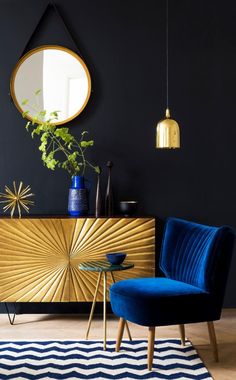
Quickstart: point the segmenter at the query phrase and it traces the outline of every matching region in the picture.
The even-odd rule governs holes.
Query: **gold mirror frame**
[[[16,97],[14,85],[16,76],[18,71],[21,66],[29,57],[38,52],[48,49],[56,50],[60,50],[65,52],[71,55],[79,61],[83,68],[86,74],[88,82],[88,90],[87,95],[83,104],[80,108],[75,114],[68,118],[64,120],[53,123],[56,125],[59,125],[67,123],[77,117],[83,110],[86,106],[90,97],[91,93],[91,77],[88,69],[85,63],[76,53],[69,49],[58,45],[43,45],[29,51],[23,56],[20,59],[17,63],[12,73],[10,80],[10,93],[14,103],[16,107],[21,114],[24,112]],[[32,117],[26,114],[26,118],[32,121]]]

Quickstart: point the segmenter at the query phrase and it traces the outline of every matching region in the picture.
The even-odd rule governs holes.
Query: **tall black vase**
[[[111,170],[113,166],[113,162],[112,161],[108,161],[106,165],[108,168],[108,180],[106,192],[105,203],[105,215],[108,216],[113,216],[114,211],[113,206],[113,196],[111,180]]]

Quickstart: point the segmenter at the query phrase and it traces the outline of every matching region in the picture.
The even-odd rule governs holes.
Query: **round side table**
[[[88,339],[91,324],[94,312],[98,291],[102,276],[103,274],[103,318],[104,340],[104,350],[106,350],[106,335],[107,337],[106,328],[106,311],[107,289],[107,273],[109,272],[111,276],[113,283],[115,283],[114,273],[113,272],[126,270],[130,269],[134,267],[134,263],[125,262],[119,265],[112,265],[106,260],[101,260],[99,261],[94,261],[84,262],[79,265],[79,270],[87,271],[98,272],[98,278],[95,292],[91,309],[90,313],[86,335],[86,339]],[[128,334],[130,340],[132,340],[131,336],[127,322],[126,323],[126,327]]]

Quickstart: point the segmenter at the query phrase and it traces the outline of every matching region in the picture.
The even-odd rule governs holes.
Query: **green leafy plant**
[[[57,167],[66,170],[70,176],[81,175],[83,176],[87,167],[89,167],[99,174],[100,170],[99,167],[91,164],[86,158],[85,153],[88,148],[94,146],[94,140],[87,140],[88,131],[83,131],[81,134],[80,139],[77,139],[70,133],[68,128],[58,128],[55,124],[56,120],[58,120],[58,115],[59,111],[52,112],[48,115],[46,110],[40,111],[36,110],[36,107],[29,104],[28,99],[25,99],[22,103],[23,106],[28,106],[34,109],[36,113],[32,120],[28,121],[26,125],[27,132],[31,131],[31,135],[33,139],[37,135],[40,139],[39,149],[41,152],[41,156],[43,163],[48,169],[53,170]],[[27,109],[22,115],[25,119],[29,112]],[[35,92],[36,97],[40,93],[40,89]]]

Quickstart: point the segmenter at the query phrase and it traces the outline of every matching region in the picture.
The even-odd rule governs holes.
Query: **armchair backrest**
[[[234,244],[234,232],[229,226],[217,227],[203,225],[176,218],[168,218],[166,224],[162,245],[160,260],[160,266],[166,277],[187,283],[200,288],[218,297],[219,303],[223,302],[223,298]]]

